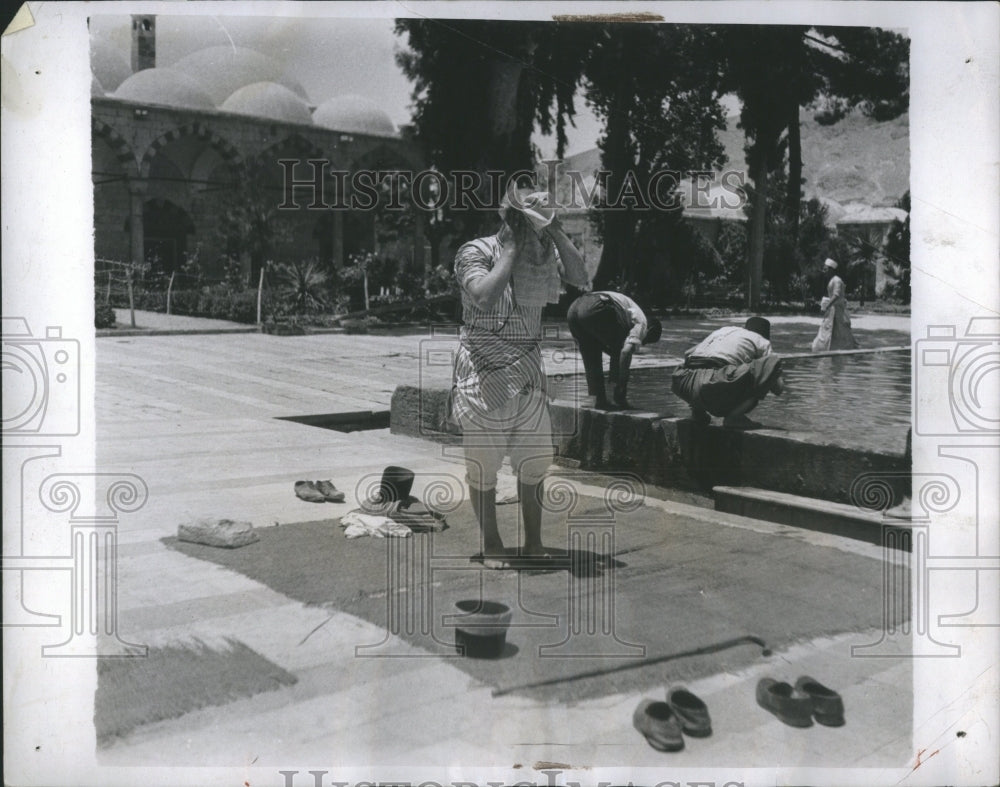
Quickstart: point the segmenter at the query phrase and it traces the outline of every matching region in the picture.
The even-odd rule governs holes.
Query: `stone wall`
[[[297,179],[309,179],[312,169],[303,163],[310,158],[330,161],[329,168],[351,172],[365,168],[420,169],[420,158],[413,145],[403,139],[342,132],[309,125],[293,124],[217,111],[137,104],[107,97],[92,98],[92,139],[95,209],[95,256],[125,262],[144,254],[144,239],[133,230],[133,224],[142,222],[142,211],[155,200],[168,201],[185,215],[193,229],[184,239],[187,252],[199,251],[202,264],[212,270],[226,249],[218,228],[242,161],[257,160],[268,170],[269,192],[273,187],[275,209],[282,201],[282,172],[276,159],[287,158],[302,162],[293,172]],[[275,219],[286,227],[278,252],[288,260],[318,258],[322,248],[333,249],[332,263],[343,264],[343,227],[329,219],[330,210],[309,209],[310,191],[305,189],[295,192],[300,208],[278,212]],[[412,258],[423,264],[424,240],[418,217],[418,228],[407,244],[406,260]],[[326,178],[324,200],[333,204],[337,195],[331,178]],[[321,244],[320,233],[333,233],[334,237]]]
[[[865,473],[908,473],[910,469],[901,455],[860,450],[836,445],[815,443],[794,435],[698,426],[688,419],[664,418],[654,414],[605,412],[557,401],[549,406],[559,456],[577,461],[584,470],[632,472],[651,485],[706,491],[717,485],[750,486],[847,504],[851,503],[851,486],[857,477]],[[454,442],[458,437],[441,429],[448,389],[399,386],[394,392],[391,405],[390,428],[393,433]]]

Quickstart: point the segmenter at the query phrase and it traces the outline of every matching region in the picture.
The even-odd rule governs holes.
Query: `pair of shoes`
[[[329,480],[316,481],[316,488],[324,497],[327,502],[340,503],[345,502],[345,493],[337,489],[333,483]]]
[[[839,693],[825,686],[809,676],[802,676],[797,680],[795,687],[798,691],[807,695],[811,699],[813,717],[817,723],[825,726],[836,727],[843,726],[845,722],[843,701]]]
[[[684,748],[684,735],[695,737],[709,737],[712,733],[711,721],[706,704],[690,691],[682,687],[676,687],[668,690],[666,702],[645,699],[640,702],[633,715],[633,725],[646,739],[653,748],[662,751],[678,751]]]
[[[802,728],[812,726],[814,716],[817,722],[826,726],[841,726],[845,723],[842,699],[838,693],[807,676],[801,676],[794,687],[787,683],[765,678],[758,683],[756,694],[758,704],[788,725]]]
[[[305,501],[316,503],[332,502],[341,503],[345,501],[345,494],[337,489],[330,480],[313,482],[309,481],[296,481],[294,487],[296,496]]]
[[[668,752],[681,751],[684,747],[681,723],[666,702],[643,699],[633,713],[633,725],[645,738],[651,747],[660,751]]]

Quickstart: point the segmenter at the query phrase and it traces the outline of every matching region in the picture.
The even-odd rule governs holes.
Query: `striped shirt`
[[[455,261],[455,274],[461,290],[463,310],[463,323],[460,334],[460,345],[455,359],[453,413],[458,416],[494,411],[522,391],[535,389],[545,391],[545,378],[540,350],[541,328],[543,306],[529,306],[518,304],[510,283],[506,285],[497,302],[488,310],[478,307],[468,289],[470,283],[490,272],[499,257],[501,246],[496,235],[468,242],[458,249]]]

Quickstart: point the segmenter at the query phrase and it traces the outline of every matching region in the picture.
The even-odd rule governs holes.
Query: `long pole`
[[[369,311],[369,288],[367,266],[367,261],[363,265],[363,282],[364,292],[365,310]]]
[[[167,296],[166,301],[166,314],[169,315],[171,314],[171,305],[172,287],[174,280],[175,272],[171,272],[170,278],[168,284]]]
[[[262,264],[260,271],[257,298],[257,323],[258,325],[262,324],[262,292],[264,280],[264,267]]]
[[[136,327],[134,303],[133,280],[134,266],[129,265],[127,276],[127,281],[131,327],[134,328]]]

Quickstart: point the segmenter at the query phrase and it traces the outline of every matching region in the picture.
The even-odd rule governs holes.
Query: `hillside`
[[[908,114],[888,122],[876,122],[858,113],[853,113],[843,120],[831,126],[821,126],[808,113],[803,113],[804,120],[801,126],[804,190],[806,197],[822,196],[843,203],[859,202],[874,206],[893,206],[909,188],[909,133]],[[728,131],[721,135],[729,165],[741,169],[745,167],[743,132],[737,128],[738,117],[730,117]]]
[[[844,204],[858,202],[874,206],[893,206],[908,189],[910,164],[908,114],[888,122],[877,122],[856,112],[832,126],[822,126],[804,111],[801,129],[803,160],[804,191],[807,198],[821,196]],[[739,117],[733,116],[728,119],[728,129],[720,135],[729,168],[745,169],[744,133],[737,127]],[[595,147],[567,158],[567,166],[589,173],[600,167],[600,153]]]

